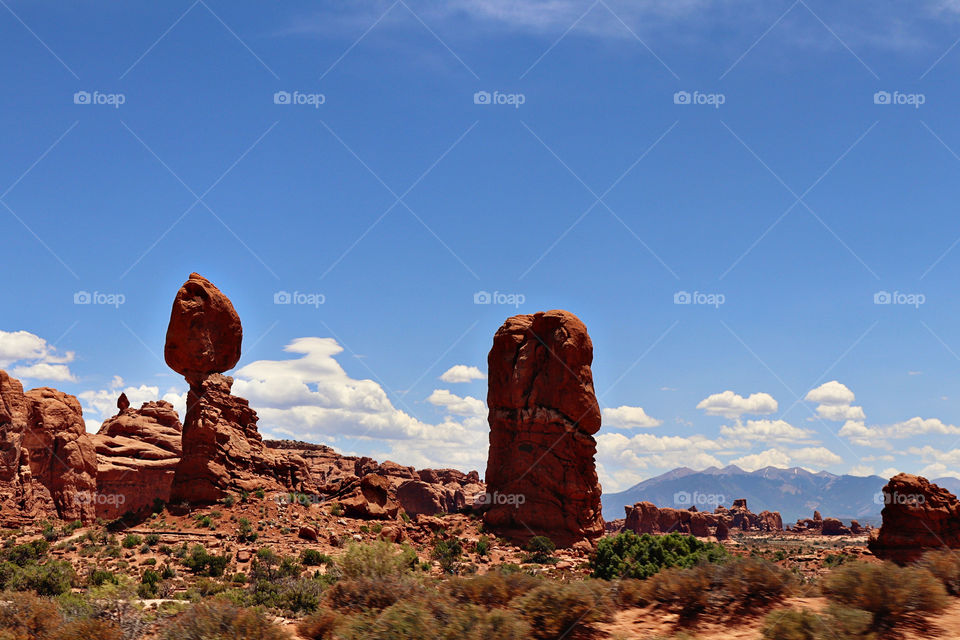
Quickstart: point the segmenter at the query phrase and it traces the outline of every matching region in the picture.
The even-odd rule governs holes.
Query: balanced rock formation
[[[916,560],[926,551],[931,549],[960,547],[960,503],[954,495],[923,477],[901,473],[889,480],[883,491],[885,505],[882,511],[882,525],[879,530],[871,531],[868,546],[875,556],[902,564]]]
[[[169,366],[185,377],[190,385],[182,436],[182,456],[175,471],[170,498],[171,502],[207,503],[219,500],[232,492],[252,491],[259,488],[270,490],[300,490],[308,475],[304,461],[299,456],[278,454],[265,446],[257,429],[257,415],[245,399],[231,395],[233,379],[221,374],[239,361],[242,336],[240,320],[229,299],[205,278],[193,272],[175,296],[165,347],[165,357]]]
[[[235,366],[241,356],[242,328],[240,319],[231,302],[222,292],[205,278],[192,272],[175,297],[167,332],[164,354],[168,366],[185,377],[192,386],[198,386],[207,375],[226,372]]]
[[[592,343],[583,322],[567,311],[555,310],[511,317],[496,332],[488,359],[489,454],[486,474],[487,492],[484,520],[493,532],[520,543],[535,535],[549,536],[558,546],[570,546],[577,541],[598,539],[604,532],[600,500],[601,491],[595,467],[596,440],[592,437],[601,427],[601,412],[594,393],[591,365],[593,357]]]
[[[104,519],[115,519],[127,512],[139,513],[154,507],[155,501],[168,502],[175,471],[180,459],[182,427],[176,412],[170,403],[163,401],[146,402],[138,409],[131,409],[125,394],[121,394],[118,403],[119,414],[103,422],[96,436],[92,436],[97,456],[97,488],[96,515]]]

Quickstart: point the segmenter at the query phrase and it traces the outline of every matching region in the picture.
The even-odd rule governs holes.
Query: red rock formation
[[[350,517],[368,519],[393,519],[398,515],[400,506],[391,495],[392,485],[386,477],[376,474],[368,474],[363,477],[356,492],[339,502],[344,510],[344,514]]]
[[[182,456],[176,468],[170,496],[171,503],[210,503],[221,499],[230,493],[250,492],[260,488],[271,491],[304,491],[309,475],[305,462],[299,456],[275,452],[264,445],[257,429],[257,415],[245,399],[231,395],[232,378],[218,374],[212,374],[203,380],[199,387],[192,386],[188,394],[187,411],[182,433]]]
[[[782,531],[782,521],[778,512],[765,511],[760,514],[754,514],[748,510],[745,499],[735,500],[733,508],[727,509],[721,506],[711,513],[669,508],[660,508],[649,502],[642,502],[625,507],[626,515],[624,530],[631,530],[637,533],[663,534],[675,532],[704,537],[715,535],[720,539],[726,539],[731,529],[746,531]]]
[[[144,403],[140,409],[131,409],[126,396],[122,394],[118,400],[119,413],[104,422],[96,435],[92,436],[97,455],[97,482],[98,492],[96,504],[97,517],[114,520],[129,511],[136,513],[153,508],[155,500],[168,502],[175,470],[181,457],[181,438],[182,428],[176,412],[170,403],[162,401]]]
[[[47,492],[47,503],[34,499],[34,485],[29,464],[29,453],[23,450],[23,441],[29,419],[29,406],[21,384],[18,380],[9,376],[5,371],[0,370],[0,510],[5,526],[15,527],[36,517],[55,513]]]
[[[902,564],[917,560],[926,550],[941,548],[960,548],[960,503],[953,494],[921,477],[902,473],[891,478],[883,489],[885,505],[882,511],[882,527],[878,530],[871,531],[868,547],[875,556]]]
[[[68,520],[80,520],[85,523],[95,521],[96,481],[97,469],[95,448],[85,429],[81,406],[76,397],[48,387],[29,390],[25,395],[28,406],[28,422],[22,441],[22,447],[28,456],[30,473],[35,484],[42,485],[44,496],[40,496],[34,488],[34,500],[51,499],[59,517]]]
[[[593,347],[585,326],[574,315],[562,310],[510,317],[496,333],[488,359],[489,384],[487,401],[489,409],[490,443],[486,479],[489,499],[483,521],[496,533],[518,542],[536,535],[547,535],[561,546],[569,546],[578,541],[599,538],[603,533],[600,499],[601,491],[594,463],[596,444],[593,436],[601,426],[601,414],[594,392],[591,368]]]
[[[234,367],[241,356],[242,329],[239,317],[229,299],[209,281],[196,273],[192,273],[176,295],[173,305],[167,332],[164,354],[168,366],[185,377],[192,386],[198,386],[206,376],[215,373],[222,373]]]
[[[829,517],[822,520],[822,525],[821,529],[822,535],[851,535],[851,529],[845,527],[839,519]]]

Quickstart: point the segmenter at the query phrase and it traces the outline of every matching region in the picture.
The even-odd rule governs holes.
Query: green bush
[[[870,627],[875,630],[884,630],[904,624],[922,623],[927,616],[943,611],[949,605],[944,585],[926,569],[918,567],[900,567],[890,562],[875,564],[858,562],[847,564],[832,571],[824,580],[821,588],[825,596],[834,603],[868,612],[872,617]]]
[[[453,599],[462,603],[479,605],[488,608],[506,607],[512,600],[526,593],[542,584],[543,580],[526,573],[515,572],[507,573],[500,571],[491,571],[485,574],[463,577],[452,578],[444,583],[443,588]]]
[[[160,540],[160,535],[155,533],[151,533],[153,534],[148,534],[145,538],[145,542],[147,545],[154,546],[158,544]]]
[[[718,562],[728,558],[728,553],[721,544],[704,542],[693,536],[674,533],[656,536],[649,534],[638,535],[630,530],[613,536],[603,537],[598,543],[596,553],[590,562],[594,578],[608,579],[625,578],[643,579],[650,577],[662,569],[672,567],[689,568],[701,562]]]
[[[376,614],[369,614],[352,618],[347,626],[339,626],[336,636],[349,640],[524,640],[530,637],[529,625],[516,613],[504,610],[488,612],[479,607],[455,603],[447,600],[432,598],[402,601]]]
[[[213,577],[217,577],[222,576],[229,561],[229,556],[219,556],[208,553],[202,545],[195,545],[187,556],[182,561],[184,565],[193,572],[200,575],[207,575]]]
[[[300,636],[308,640],[325,640],[332,639],[335,630],[342,622],[342,617],[334,611],[327,608],[322,608],[301,620],[297,626],[297,630]]]
[[[300,559],[301,564],[305,566],[319,566],[325,564],[333,564],[333,559],[329,556],[322,553],[315,549],[306,549],[301,552]]]
[[[785,612],[776,612],[768,614],[762,632],[764,640],[818,640],[823,637],[824,632],[829,630],[821,617],[807,609],[793,609]]]
[[[87,581],[89,586],[99,587],[106,583],[117,584],[118,580],[116,576],[112,572],[104,570],[95,570],[90,573]]]
[[[422,596],[426,593],[422,585],[410,576],[402,575],[375,577],[343,578],[332,584],[324,595],[324,602],[334,609],[356,613],[371,610],[383,610],[402,600]]]
[[[280,626],[273,622],[261,610],[243,608],[221,598],[194,604],[166,629],[163,636],[164,640],[289,640],[289,636]]]
[[[4,552],[3,557],[7,561],[20,566],[23,566],[30,562],[34,562],[42,559],[46,557],[49,549],[49,544],[46,540],[38,539],[27,543],[15,545]]]
[[[439,563],[441,570],[445,573],[455,573],[459,564],[463,551],[462,547],[458,539],[452,538],[437,540],[432,551],[431,557]]]
[[[380,540],[369,543],[359,544],[352,544],[347,547],[345,552],[336,563],[336,570],[339,575],[346,578],[380,578],[393,577],[410,573],[417,560],[416,552],[411,548],[405,545],[400,547],[390,542]]]
[[[531,637],[543,640],[550,640],[564,638],[595,622],[606,621],[612,619],[612,603],[609,585],[590,581],[580,581],[571,583],[547,582],[517,599],[511,606],[521,613],[529,625]]]
[[[555,544],[549,537],[543,536],[533,536],[527,543],[524,548],[529,553],[523,558],[524,562],[543,564],[551,563],[556,561],[552,555],[556,548]]]
[[[258,535],[254,530],[250,522],[247,518],[241,517],[238,521],[237,540],[240,542],[253,542],[257,539]]]
[[[948,594],[956,596],[960,594],[960,558],[955,550],[939,550],[926,552],[916,564],[918,567],[926,569],[943,583]]]
[[[474,546],[474,552],[479,556],[487,556],[489,552],[490,546],[490,539],[486,536],[481,536],[477,541]]]

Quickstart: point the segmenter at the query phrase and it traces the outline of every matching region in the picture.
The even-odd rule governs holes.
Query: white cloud
[[[440,380],[449,383],[467,383],[472,381],[485,379],[487,377],[478,367],[459,364],[451,367],[440,376]]]
[[[731,463],[749,472],[770,466],[781,468],[787,468],[791,459],[789,455],[780,450],[772,448],[759,453],[746,455],[731,461]]]
[[[114,375],[109,389],[89,390],[81,392],[77,395],[83,409],[87,431],[94,431],[98,430],[102,422],[118,413],[117,400],[121,393],[125,393],[132,408],[139,408],[143,403],[152,401],[163,400],[172,403],[182,423],[185,416],[187,392],[172,388],[162,395],[158,386],[142,385],[137,386],[125,385],[123,378]]]
[[[917,475],[919,475],[931,480],[943,477],[951,477],[960,479],[960,472],[955,468],[948,468],[945,464],[937,462],[926,466],[919,471]]]
[[[602,413],[604,425],[616,428],[630,429],[633,428],[649,428],[656,427],[662,424],[662,420],[653,418],[646,414],[645,410],[641,407],[625,406],[614,408],[604,409]]]
[[[900,472],[899,470],[893,467],[889,467],[881,471],[879,475],[884,478],[888,479],[899,474]]]
[[[875,470],[873,466],[860,464],[852,467],[847,473],[850,475],[861,477],[865,477],[875,475]]]
[[[33,380],[76,381],[67,364],[74,360],[74,352],[58,353],[56,348],[44,339],[32,333],[25,331],[8,332],[0,330],[0,368],[6,368],[18,363],[10,372],[15,377]]]
[[[830,405],[839,406],[852,404],[855,399],[855,395],[850,389],[840,382],[833,380],[822,385],[808,392],[805,398],[807,401]]]
[[[863,409],[859,406],[851,406],[855,399],[854,393],[847,387],[838,381],[834,380],[821,385],[807,393],[805,400],[819,403],[816,409],[818,415],[824,419],[837,422],[849,420],[862,421],[866,419]]]
[[[382,449],[367,454],[418,466],[451,466],[462,470],[483,469],[486,460],[488,431],[484,402],[470,396],[462,397],[442,389],[435,390],[426,400],[432,405],[444,408],[447,414],[438,424],[426,423],[394,405],[383,388],[373,380],[351,378],[336,359],[344,349],[332,338],[307,337],[294,339],[283,351],[299,356],[288,360],[261,360],[248,364],[235,372],[234,393],[249,400],[260,416],[259,430],[267,436],[296,438],[317,442],[334,442],[350,439],[365,440]]]
[[[891,449],[888,439],[902,439],[924,434],[960,435],[960,427],[947,424],[936,418],[924,419],[916,416],[905,421],[883,426],[867,426],[861,421],[847,421],[839,431],[840,436],[849,438],[852,443],[862,446]]]
[[[783,420],[749,420],[744,424],[739,421],[733,426],[722,426],[719,433],[725,437],[750,441],[771,442],[786,442],[793,443],[812,442],[814,433],[812,430],[802,429],[794,426]]]
[[[807,447],[789,451],[789,455],[791,459],[802,464],[808,465],[820,468],[842,464],[843,459],[838,455],[823,446],[819,447]]]
[[[708,415],[718,415],[730,418],[736,418],[745,414],[763,415],[775,412],[778,407],[777,401],[767,393],[754,393],[745,398],[729,390],[719,393],[710,395],[698,404],[696,408],[704,410]]]

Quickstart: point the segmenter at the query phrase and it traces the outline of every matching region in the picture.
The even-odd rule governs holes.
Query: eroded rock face
[[[43,500],[36,488],[37,483],[42,486],[61,518],[67,520],[80,520],[85,523],[95,521],[96,484],[97,468],[95,448],[92,441],[86,432],[80,404],[76,397],[48,387],[29,390],[25,395],[28,406],[28,419],[22,442],[22,455],[27,454],[30,472],[34,485],[34,501]]]
[[[192,386],[188,393],[187,410],[182,433],[182,456],[176,468],[170,495],[171,503],[210,503],[220,500],[230,493],[250,492],[260,488],[271,491],[302,491],[309,474],[304,461],[298,455],[279,453],[265,446],[257,429],[257,415],[246,400],[231,394],[233,379],[219,374],[212,374],[204,379],[199,386]]]
[[[902,473],[891,478],[883,489],[885,505],[882,511],[882,527],[871,532],[868,547],[875,556],[902,564],[916,560],[927,550],[941,548],[960,548],[960,503],[954,495],[923,477]]]
[[[392,485],[388,479],[382,475],[372,473],[364,476],[361,480],[357,491],[340,501],[346,515],[350,517],[368,519],[393,519],[397,517],[401,505],[391,496]]]
[[[601,427],[601,413],[594,392],[591,368],[594,350],[585,326],[575,315],[565,311],[558,310],[510,317],[494,336],[493,346],[488,356],[490,445],[486,475],[487,493],[493,496],[484,515],[485,523],[495,532],[519,543],[535,535],[547,535],[561,546],[569,546],[578,541],[596,539],[604,533],[600,501],[601,490],[595,467],[596,443],[593,436]]]
[[[28,454],[24,452],[22,444],[27,427],[29,415],[29,406],[21,384],[17,379],[11,377],[4,371],[0,369],[0,512],[11,527],[19,524],[18,519],[41,515],[38,502],[33,500],[33,485]],[[47,514],[55,513],[52,504],[48,502],[46,508]]]
[[[715,536],[719,539],[726,539],[732,529],[743,531],[783,531],[780,513],[766,511],[756,514],[749,511],[745,499],[737,499],[730,510],[722,506],[717,507],[713,513],[701,512],[691,509],[660,508],[650,502],[642,502],[625,507],[626,517],[623,528],[638,533],[665,534],[675,532],[694,535],[700,537]]]
[[[182,427],[176,411],[170,403],[162,401],[144,403],[140,409],[131,409],[126,396],[122,394],[118,400],[119,414],[103,422],[97,434],[91,437],[96,449],[98,494],[96,504],[96,516],[106,519],[116,519],[128,511],[137,513],[153,508],[155,499],[168,503],[175,470],[180,460]]]
[[[164,354],[168,366],[185,377],[192,386],[198,386],[206,376],[227,371],[235,366],[241,356],[242,330],[240,319],[231,302],[222,292],[205,278],[193,272],[175,296],[167,332]]]

